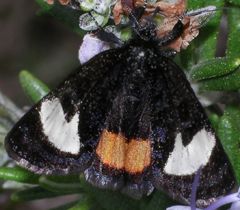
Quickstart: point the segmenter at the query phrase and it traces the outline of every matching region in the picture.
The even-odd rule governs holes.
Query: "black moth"
[[[119,48],[109,50],[98,55],[82,66],[66,80],[34,106],[14,127],[7,136],[5,143],[8,153],[20,165],[38,174],[58,174],[83,173],[87,181],[100,188],[119,190],[136,198],[148,195],[156,188],[165,192],[174,199],[189,205],[193,179],[198,169],[202,168],[196,203],[199,208],[207,206],[221,196],[230,192],[235,187],[235,178],[230,164],[217,137],[212,128],[203,108],[194,93],[183,72],[169,57],[174,54],[164,47],[183,34],[183,25],[180,19],[169,34],[161,38],[157,38],[155,34],[156,26],[153,21],[146,21],[144,27],[138,24],[136,15],[130,16],[135,36],[130,42]],[[137,15],[142,8],[138,8]],[[110,35],[110,40],[114,37]]]

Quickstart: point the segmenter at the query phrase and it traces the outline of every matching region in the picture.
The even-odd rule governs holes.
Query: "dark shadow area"
[[[18,80],[18,74],[20,70],[25,69],[29,70],[51,87],[53,87],[61,81],[70,72],[79,65],[78,57],[78,49],[81,42],[81,38],[69,30],[68,28],[51,17],[36,15],[39,10],[38,5],[33,1],[24,0],[16,1],[0,0],[0,26],[1,30],[0,35],[0,90],[21,106],[29,103],[20,87]]]

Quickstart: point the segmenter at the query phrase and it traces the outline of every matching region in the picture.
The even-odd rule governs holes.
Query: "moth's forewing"
[[[6,146],[10,156],[17,160],[21,165],[39,173],[64,173],[80,171],[84,171],[85,179],[94,185],[102,188],[119,189],[132,196],[139,198],[152,192],[154,188],[161,189],[168,193],[173,199],[189,204],[193,179],[198,169],[202,167],[200,183],[198,190],[197,201],[197,206],[206,206],[212,202],[218,197],[228,193],[234,188],[235,180],[231,166],[218,139],[215,134],[203,109],[181,69],[169,59],[162,56],[154,46],[133,42],[123,48],[104,52],[91,60],[61,85],[42,100],[21,119],[6,138]]]
[[[25,115],[14,127],[9,133],[6,138],[5,143],[8,154],[20,165],[36,173],[57,174],[83,171],[88,165],[92,157],[99,135],[104,124],[107,107],[106,99],[115,85],[116,76],[113,68],[121,56],[121,50],[112,50],[107,53],[103,53],[82,66],[57,88],[51,92],[32,108]]]

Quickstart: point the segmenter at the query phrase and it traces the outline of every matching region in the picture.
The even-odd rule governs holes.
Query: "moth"
[[[186,204],[190,204],[191,191],[193,179],[199,168],[202,168],[196,203],[198,207],[206,207],[218,198],[230,192],[234,187],[236,182],[232,168],[220,142],[213,129],[203,108],[194,93],[184,73],[172,59],[175,51],[166,47],[184,34],[184,25],[180,17],[171,29],[161,37],[157,36],[156,31],[157,24],[152,20],[147,19],[139,24],[143,7],[139,6],[130,12],[129,16],[134,36],[129,42],[118,48],[108,50],[97,55],[89,61],[81,66],[62,83],[30,109],[8,134],[5,143],[8,154],[21,166],[39,174],[61,174],[82,173],[87,181],[93,185],[101,188],[117,190],[136,198],[151,194],[154,189],[162,190],[175,200]],[[199,14],[204,10],[199,10]]]

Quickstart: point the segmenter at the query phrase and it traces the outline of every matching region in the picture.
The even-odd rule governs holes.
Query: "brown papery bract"
[[[51,5],[54,4],[54,0],[46,0],[44,1]]]
[[[178,52],[182,49],[186,49],[190,43],[194,38],[198,36],[199,32],[200,24],[196,16],[186,16],[185,13],[187,5],[186,0],[177,0],[174,2],[172,2],[161,0],[157,2],[152,4],[151,3],[147,3],[145,13],[139,23],[144,24],[145,17],[149,17],[153,15],[157,8],[162,20],[157,26],[156,33],[157,37],[161,38],[170,32],[180,18],[184,25],[184,31],[180,37],[172,42],[166,47],[174,50]],[[118,0],[113,9],[113,13],[114,21],[116,25],[120,24],[121,20],[124,15],[128,16],[133,9],[140,6],[144,6],[144,0]],[[72,0],[58,0],[60,4],[64,5],[68,5]],[[53,4],[55,0],[44,0],[49,4]]]
[[[191,41],[198,36],[200,24],[197,20],[197,17],[191,16],[186,16],[185,13],[187,5],[186,0],[177,0],[173,3],[166,1],[159,1],[153,4],[147,4],[145,13],[143,17],[147,17],[153,15],[154,11],[158,8],[159,9],[159,13],[162,17],[161,23],[157,27],[156,33],[159,38],[164,36],[171,31],[180,18],[184,25],[184,31],[182,35],[166,47],[172,49],[178,52],[182,49],[186,49]],[[121,22],[122,15],[129,15],[132,9],[144,5],[144,0],[118,0],[113,10],[113,14],[114,20],[116,25]],[[133,4],[133,7],[130,7],[131,3]]]
[[[69,4],[71,0],[58,0],[60,4],[65,5]],[[54,5],[54,0],[45,0],[47,3],[52,5],[53,3]]]

